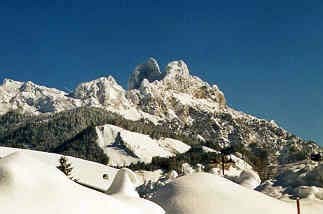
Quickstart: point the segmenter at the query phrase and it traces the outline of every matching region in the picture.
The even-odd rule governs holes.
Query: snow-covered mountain
[[[123,89],[112,76],[104,77],[88,82],[79,84],[72,94],[52,88],[37,85],[31,82],[20,82],[8,79],[5,79],[0,87],[0,94],[1,114],[13,109],[22,109],[23,111],[37,114],[42,113],[50,113],[62,111],[82,106],[89,106],[105,108],[122,113],[125,111],[133,110],[132,114],[136,114],[134,118],[140,119],[140,113],[145,114],[146,113],[160,117],[160,119],[171,119],[175,117],[187,122],[190,120],[186,116],[188,109],[192,107],[202,111],[215,112],[219,112],[226,108],[226,102],[223,94],[216,85],[211,86],[197,77],[190,75],[187,65],[182,61],[175,61],[168,64],[164,73],[160,72],[156,59],[150,58],[147,62],[137,66],[135,70],[129,78],[129,90]]]
[[[42,113],[57,112],[77,107],[81,104],[78,100],[69,97],[67,93],[53,88],[49,88],[42,86],[37,85],[29,81],[27,82],[20,82],[8,79],[5,79],[0,87],[0,113],[3,114],[11,110],[16,109],[20,109],[26,112],[37,114]]]
[[[82,107],[96,108],[115,113],[121,118],[108,120],[114,123],[102,124],[97,118],[95,123],[91,120],[74,130],[73,134],[67,135],[58,131],[53,133],[65,136],[75,136],[75,132],[81,132],[87,125],[96,128],[97,143],[107,156],[110,156],[110,164],[120,165],[141,161],[146,162],[155,156],[168,157],[176,154],[178,148],[189,148],[193,143],[218,149],[232,145],[250,162],[256,163],[255,167],[258,172],[264,169],[268,170],[260,173],[262,177],[269,177],[273,175],[279,165],[297,161],[308,157],[310,153],[320,150],[319,146],[313,142],[307,142],[283,129],[274,122],[258,118],[233,109],[227,103],[223,92],[216,85],[212,85],[191,74],[185,62],[181,60],[170,62],[163,71],[155,59],[151,58],[146,62],[138,65],[130,75],[128,83],[128,89],[124,89],[112,76],[102,77],[92,81],[79,84],[71,94],[55,89],[37,85],[31,82],[18,82],[13,80],[5,79],[0,87],[0,116],[14,109],[34,115],[54,115],[59,112],[64,112]],[[33,135],[28,139],[35,145],[39,142],[47,142],[38,133],[33,131],[26,132],[25,129],[33,129],[33,126],[19,123],[12,127],[6,126],[0,139],[9,145],[25,147],[31,143],[24,141],[23,145],[19,145],[21,139],[12,141],[18,134],[14,132],[17,127],[24,126],[16,132]],[[84,121],[89,115],[82,115],[83,118],[72,120],[69,125],[73,128],[75,121]],[[55,116],[37,120],[37,125],[50,121]],[[55,142],[55,146],[59,143],[66,146],[70,141],[65,137],[66,142]]]

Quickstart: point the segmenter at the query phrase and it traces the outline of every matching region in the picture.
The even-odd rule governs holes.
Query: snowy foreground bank
[[[206,173],[197,173],[175,179],[160,189],[152,198],[153,202],[140,198],[135,190],[135,186],[138,181],[136,174],[127,169],[116,170],[112,168],[84,160],[74,158],[70,159],[74,168],[73,176],[83,183],[105,190],[106,194],[79,185],[68,178],[56,168],[60,155],[37,152],[33,151],[21,150],[0,147],[0,213],[11,214],[71,214],[97,214],[108,213],[112,214],[127,213],[160,214],[164,213],[177,214],[211,214],[219,213],[234,214],[238,213],[253,214],[283,214],[296,213],[296,207],[294,202],[284,202],[267,196],[261,193],[248,189],[221,177]],[[314,201],[301,201],[303,214],[323,214],[323,205]],[[102,174],[108,175],[109,179],[103,179]]]

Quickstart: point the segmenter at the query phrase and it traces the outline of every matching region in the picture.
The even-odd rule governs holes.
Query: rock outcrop
[[[144,63],[137,66],[131,75],[128,81],[128,89],[130,90],[139,88],[141,84],[144,79],[148,80],[150,82],[162,79],[163,74],[161,72],[159,66],[157,62],[154,58],[151,57]]]

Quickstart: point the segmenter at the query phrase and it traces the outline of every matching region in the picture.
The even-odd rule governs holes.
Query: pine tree
[[[71,165],[68,161],[68,159],[64,156],[62,156],[59,160],[60,165],[56,167],[59,169],[59,170],[63,172],[66,176],[70,176],[71,174],[72,169],[73,169]]]

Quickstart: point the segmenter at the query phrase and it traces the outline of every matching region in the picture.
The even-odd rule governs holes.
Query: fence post
[[[298,197],[296,198],[297,208],[297,214],[300,214],[300,198]]]
[[[223,177],[225,175],[224,168],[224,155],[222,153],[222,171]]]

